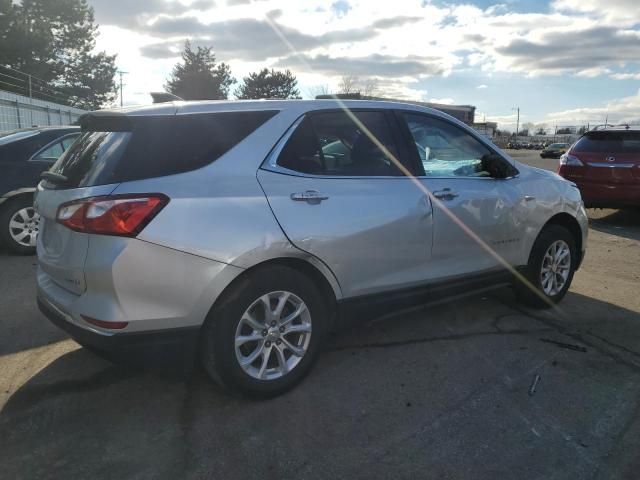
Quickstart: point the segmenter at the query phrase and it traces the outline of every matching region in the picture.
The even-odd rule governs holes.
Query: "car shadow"
[[[561,399],[579,402],[571,408],[585,413],[579,426],[572,424],[578,418],[561,409],[554,430],[589,431],[597,422],[599,438],[613,438],[626,427],[613,419],[602,425],[600,409],[620,409],[622,395],[637,398],[637,374],[612,362],[611,358],[640,344],[640,314],[582,295],[569,292],[559,311],[531,311],[516,305],[511,290],[504,290],[354,325],[333,338],[309,377],[289,393],[270,400],[254,401],[230,395],[211,382],[199,369],[187,374],[168,374],[114,365],[83,349],[64,354],[38,372],[11,395],[0,414],[4,448],[0,449],[0,461],[7,478],[204,478],[247,478],[261,475],[269,478],[355,476],[363,466],[374,465],[377,478],[420,475],[416,469],[432,461],[438,475],[446,474],[445,466],[460,465],[458,473],[486,468],[481,456],[468,453],[477,443],[460,440],[437,449],[427,448],[448,438],[464,439],[478,431],[484,448],[500,451],[508,444],[527,444],[527,458],[539,465],[564,465],[564,476],[573,476],[585,459],[567,439],[548,430],[546,442],[528,443],[519,437],[522,426],[521,399],[513,390],[528,390],[532,368],[551,368],[551,359],[568,371],[554,384],[551,371],[544,371],[544,389],[536,398],[541,408],[527,413],[532,425]],[[491,456],[494,471],[515,471],[526,454]],[[627,386],[612,397],[615,405],[599,405],[608,382]],[[614,446],[599,439],[589,450],[599,463]],[[376,463],[382,452],[402,463],[401,473],[393,462]],[[591,354],[564,348],[565,344],[578,344]],[[478,413],[459,414],[465,409],[481,408]],[[606,347],[615,353],[598,353]]]
[[[595,230],[613,235],[635,240],[640,240],[640,208],[636,209],[623,209],[619,210],[603,209],[588,209],[589,221],[590,227]]]

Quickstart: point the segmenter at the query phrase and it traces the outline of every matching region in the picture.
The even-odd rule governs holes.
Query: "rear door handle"
[[[535,200],[535,197],[530,195],[526,195],[523,197],[526,202]]]
[[[328,196],[324,195],[319,192],[315,190],[308,190],[304,192],[292,193],[290,196],[291,199],[295,201],[305,201],[311,204],[315,204],[319,203],[324,200],[328,200],[329,198]]]
[[[444,188],[444,189],[437,191],[435,191],[432,193],[435,198],[442,200],[450,200],[460,195],[458,193],[453,191],[449,188]]]

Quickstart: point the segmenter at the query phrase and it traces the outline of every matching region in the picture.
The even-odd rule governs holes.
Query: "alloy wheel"
[[[540,280],[542,288],[545,294],[549,296],[554,296],[561,292],[565,286],[570,273],[571,263],[571,252],[568,244],[562,240],[557,240],[550,245],[543,258],[540,276]]]
[[[254,378],[261,380],[274,380],[282,377],[296,367],[307,352],[311,338],[312,328],[311,315],[304,301],[293,293],[285,291],[274,291],[261,296],[248,307],[242,316],[235,333],[235,347],[236,357],[243,371]]]
[[[9,223],[9,232],[13,240],[19,245],[27,247],[32,247],[36,245],[36,241],[39,228],[40,219],[40,215],[36,213],[33,207],[25,207],[15,212],[11,217]]]

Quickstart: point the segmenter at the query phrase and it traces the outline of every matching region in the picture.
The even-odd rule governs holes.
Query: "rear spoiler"
[[[175,101],[183,101],[182,97],[166,92],[150,92],[152,99],[154,104],[159,103],[165,103]]]
[[[106,111],[95,111],[82,115],[78,120],[82,131],[111,131],[115,132],[120,131],[132,131],[133,125],[130,117],[124,113],[105,110]]]

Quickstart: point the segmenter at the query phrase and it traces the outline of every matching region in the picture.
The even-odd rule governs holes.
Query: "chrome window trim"
[[[283,167],[277,164],[277,160],[284,147],[297,128],[305,118],[310,111],[299,117],[287,130],[276,144],[263,163],[261,169],[287,175],[307,178],[324,179],[401,179],[418,178],[416,177],[409,177],[401,175],[395,176],[361,176],[329,175],[317,175],[300,172]]]
[[[462,176],[458,177],[440,176],[408,176],[404,175],[390,176],[373,176],[317,175],[300,172],[283,167],[277,164],[277,160],[284,147],[298,126],[302,123],[308,112],[296,119],[278,141],[261,165],[260,169],[286,175],[306,178],[321,179],[380,179],[384,180],[395,179],[399,180],[414,179],[457,179],[480,180],[500,180],[502,181],[516,178],[520,175],[519,171],[516,175],[502,179],[497,179],[490,177],[466,177]],[[494,151],[506,161],[510,163],[508,159]]]
[[[287,169],[277,165],[277,160],[280,154],[287,142],[293,134],[297,127],[301,124],[305,117],[304,113],[294,121],[294,122],[287,130],[278,141],[261,166],[263,168],[270,170],[300,173],[289,169]]]

